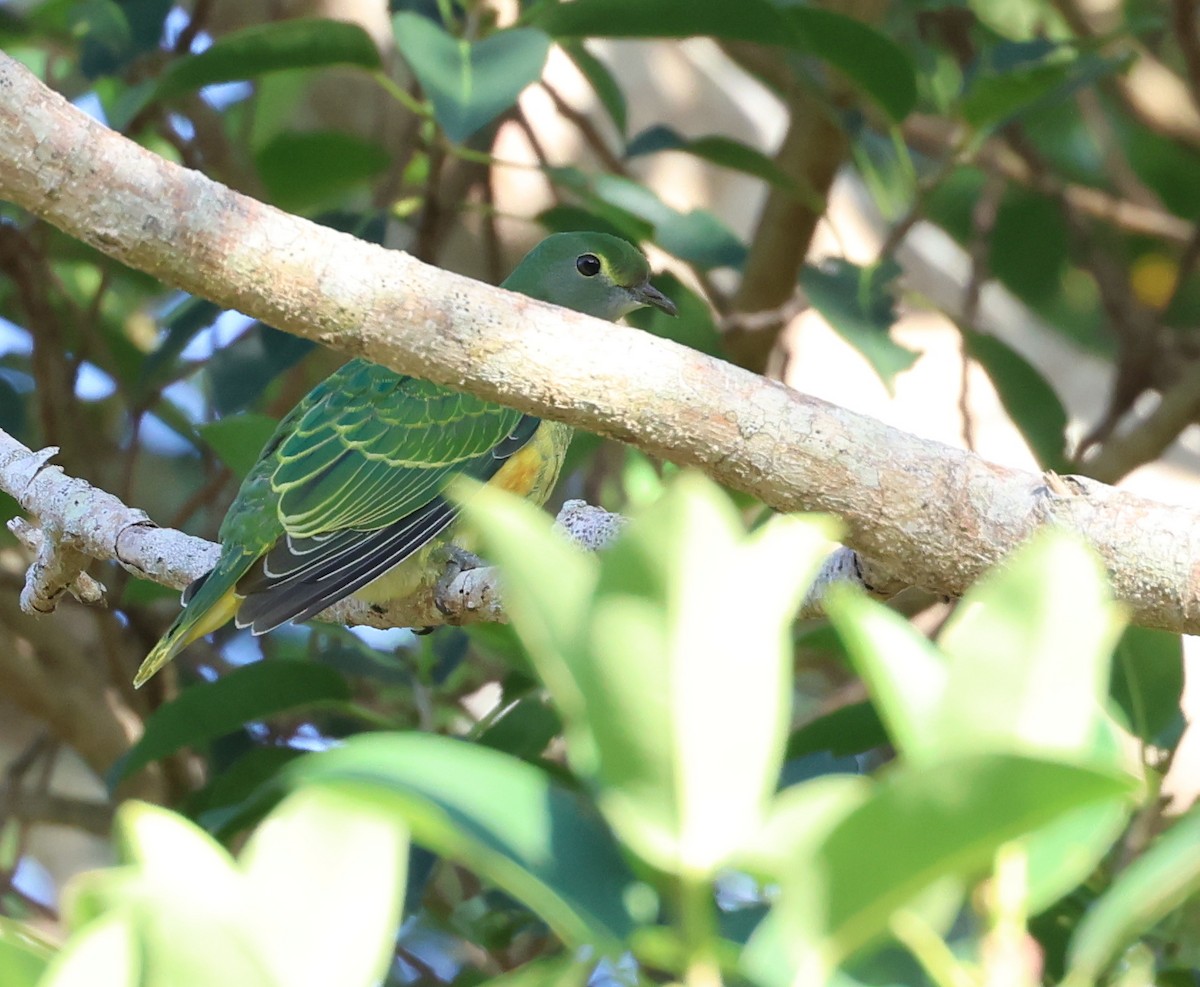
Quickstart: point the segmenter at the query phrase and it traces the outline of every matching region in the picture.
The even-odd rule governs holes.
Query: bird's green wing
[[[306,620],[333,602],[355,592],[427,544],[454,521],[458,509],[441,495],[449,481],[461,475],[485,482],[534,435],[540,419],[356,359],[329,378],[284,422],[258,468],[274,499],[284,534],[237,582],[237,593],[244,598],[237,616],[237,623],[261,633],[289,620]]]

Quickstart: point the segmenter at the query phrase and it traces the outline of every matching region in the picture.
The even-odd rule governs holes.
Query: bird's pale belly
[[[505,462],[487,484],[521,496],[540,506],[550,495],[559,475],[573,432],[571,427],[545,420],[527,444]],[[440,578],[444,565],[437,551],[450,543],[472,551],[470,532],[453,526],[447,534],[436,539],[353,595],[368,603],[378,604],[406,598]]]

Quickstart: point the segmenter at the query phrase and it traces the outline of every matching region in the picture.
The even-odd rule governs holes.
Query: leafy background
[[[1181,701],[1184,647],[1177,637],[1117,625],[1094,565],[1075,546],[1046,542],[964,608],[910,593],[889,613],[852,598],[835,603],[828,623],[779,631],[820,538],[762,523],[763,514],[621,446],[577,439],[560,493],[650,517],[599,572],[563,557],[532,519],[492,504],[483,528],[522,532],[537,554],[497,538],[488,551],[514,570],[515,624],[431,635],[295,627],[258,641],[227,627],[139,694],[128,688],[133,668],[173,615],[173,593],[108,570],[109,607],[32,622],[15,605],[25,556],[8,540],[0,573],[0,740],[8,766],[0,797],[0,962],[30,982],[90,982],[102,962],[116,983],[484,982],[717,982],[962,983],[1008,971],[1006,982],[1194,983],[1198,845]],[[1196,367],[1200,39],[1191,0],[1158,2],[634,0],[270,4],[219,0],[13,0],[0,4],[0,46],[81,107],[154,151],[282,208],[492,282],[548,230],[605,229],[645,244],[682,316],[637,315],[644,328],[1001,462],[1090,474],[1170,499],[1193,495],[1200,374]],[[60,445],[62,466],[172,525],[212,537],[231,495],[278,417],[339,358],[200,299],[183,297],[0,203],[0,425],[31,446]],[[787,557],[774,601],[747,595],[757,573]]]

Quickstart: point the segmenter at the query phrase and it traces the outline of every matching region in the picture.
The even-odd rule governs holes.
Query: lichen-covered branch
[[[1156,503],[1089,481],[1057,481],[988,463],[973,455],[907,434],[676,344],[489,287],[275,210],[164,160],[103,127],[52,92],[11,58],[0,55],[0,194],[101,250],[171,284],[345,352],[624,441],[679,464],[693,466],[783,512],[814,510],[836,514],[846,523],[846,544],[913,585],[956,596],[1042,524],[1057,524],[1075,530],[1097,548],[1135,622],[1148,626],[1200,633],[1200,511]],[[133,543],[167,537],[161,530],[134,524],[121,534],[120,549],[127,559]]]

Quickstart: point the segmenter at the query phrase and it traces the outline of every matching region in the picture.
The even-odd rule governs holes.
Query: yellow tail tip
[[[234,617],[243,599],[230,590],[211,606],[201,611],[185,608],[172,626],[147,655],[134,676],[133,683],[135,690],[143,685],[171,660],[193,642],[217,629]],[[195,606],[194,599],[191,606]]]

